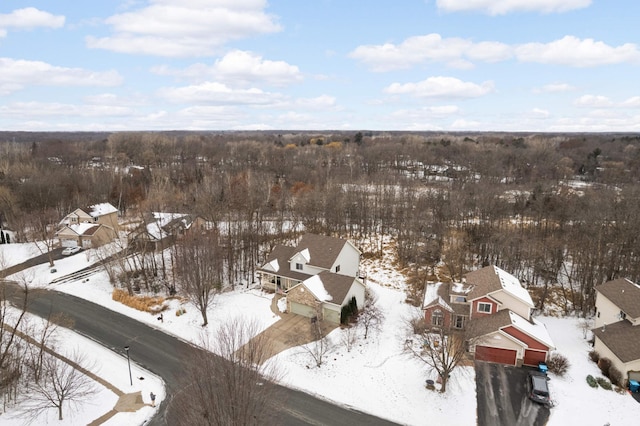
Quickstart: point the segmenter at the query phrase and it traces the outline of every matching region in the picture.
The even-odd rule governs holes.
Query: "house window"
[[[303,265],[300,263],[296,263],[295,267],[297,271],[298,270],[303,270]]]
[[[335,269],[335,273],[339,273],[340,269],[340,265],[337,265]]]
[[[439,327],[443,326],[444,318],[443,314],[441,310],[434,310],[431,317],[431,322],[433,326],[437,326]]]
[[[597,318],[600,318],[600,311],[597,311]]]
[[[489,315],[492,311],[492,307],[490,303],[480,302],[478,304],[477,310],[478,312],[489,313]]]
[[[465,318],[465,317],[461,315],[457,315],[455,321],[454,327],[458,329],[460,329],[464,328]]]
[[[454,301],[458,303],[463,303],[467,301],[466,297],[464,296],[456,296]]]
[[[625,320],[626,318],[626,313],[625,313],[622,311],[621,310],[619,316],[620,320]]]

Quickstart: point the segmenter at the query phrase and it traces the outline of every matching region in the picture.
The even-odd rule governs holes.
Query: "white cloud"
[[[574,101],[574,105],[579,107],[602,108],[606,108],[613,107],[614,104],[608,97],[599,95],[584,95]]]
[[[576,88],[566,83],[551,83],[538,88],[533,89],[533,93],[557,93],[568,92],[576,90]]]
[[[113,29],[113,36],[98,38],[89,36],[86,40],[88,47],[93,48],[110,50],[123,53],[136,53],[172,57],[209,56],[213,54],[229,41],[245,38],[258,34],[276,32],[281,30],[274,17],[265,13],[266,0],[151,0],[149,5],[139,9],[111,16],[106,21]]]
[[[267,60],[251,52],[235,50],[218,59],[213,65],[198,63],[181,70],[172,69],[166,66],[154,67],[151,71],[160,75],[169,75],[187,78],[199,81],[211,79],[244,85],[256,82],[262,82],[276,86],[282,86],[301,81],[302,75],[297,66],[291,65],[283,61],[275,61]]]
[[[205,82],[205,83],[187,86],[160,89],[159,96],[172,102],[183,103],[194,103],[210,105],[226,105],[233,104],[256,105],[266,105],[276,103],[282,101],[282,95],[275,93],[269,93],[257,88],[241,89],[235,89],[222,83],[216,82]]]
[[[65,17],[61,15],[56,15],[31,7],[20,9],[15,10],[8,14],[0,14],[0,36],[7,33],[1,29],[11,28],[22,29],[31,29],[39,27],[52,28],[59,28],[65,25]]]
[[[0,58],[0,94],[7,94],[21,89],[29,85],[50,86],[116,86],[122,83],[122,76],[116,71],[110,71],[98,72],[77,68],[70,68],[54,66],[44,62],[23,60],[16,60],[9,58]]]
[[[550,116],[550,112],[547,110],[539,108],[533,108],[531,111],[531,116],[534,118],[547,118]]]
[[[133,115],[134,111],[127,107],[104,105],[85,105],[50,102],[18,102],[7,105],[0,106],[0,115],[4,116],[23,117],[28,117],[32,118],[37,117],[65,116],[77,118],[80,117],[129,117]]]
[[[558,13],[587,7],[591,4],[591,0],[437,0],[436,3],[439,9],[449,12],[474,11],[480,11],[492,15],[502,15],[513,12],[530,12],[553,13]]]
[[[634,96],[630,98],[629,98],[622,102],[621,106],[625,108],[640,108],[640,96]]]
[[[467,82],[451,77],[436,76],[438,77],[430,77],[425,80],[415,83],[393,83],[383,90],[384,92],[392,95],[403,94],[409,94],[416,97],[434,97],[443,98],[447,97],[460,98],[470,98],[483,96],[493,91],[494,87],[493,82],[487,81],[479,85],[471,82]]]
[[[615,47],[610,46],[601,41],[595,41],[591,39],[580,39],[574,36],[566,36],[561,39],[546,43],[528,43],[518,46],[515,50],[518,60],[525,62],[531,62],[579,67],[590,67],[602,65],[632,62],[640,62],[640,52],[635,44],[628,43]]]
[[[443,62],[454,68],[468,68],[473,65],[468,60],[478,60],[488,62],[495,62],[509,58],[512,54],[509,46],[499,42],[485,42],[475,43],[471,40],[459,38],[443,38],[438,34],[433,33],[425,35],[411,37],[398,44],[387,43],[380,45],[365,45],[359,46],[349,54],[351,58],[362,61],[374,71],[385,71],[409,68],[417,64],[425,62]]]

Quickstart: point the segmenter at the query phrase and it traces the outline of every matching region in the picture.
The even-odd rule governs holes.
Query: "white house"
[[[624,278],[620,278],[605,283],[596,287],[596,313],[594,335],[594,350],[602,357],[612,360],[612,365],[622,373],[625,380],[640,380],[640,285]]]
[[[359,277],[360,251],[350,242],[344,239],[305,233],[295,247],[279,245],[275,247],[259,270],[262,287],[287,295],[287,309],[292,313],[309,317],[317,317],[335,323],[339,323],[341,309],[355,296],[358,308],[364,305],[365,284]]]

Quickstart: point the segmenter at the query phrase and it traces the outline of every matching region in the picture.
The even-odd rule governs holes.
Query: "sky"
[[[640,62],[640,2],[633,0],[282,0],[112,0],[91,1],[3,0],[0,4],[0,130],[46,131],[195,130],[377,130],[598,132],[640,130],[640,85],[637,79]]]
[[[364,259],[362,265],[367,272],[367,286],[379,296],[378,305],[386,317],[380,331],[372,331],[366,340],[362,338],[362,329],[358,330],[358,339],[349,352],[344,345],[344,331],[339,328],[329,334],[331,349],[323,365],[317,369],[309,354],[299,347],[292,348],[272,358],[280,367],[284,385],[303,390],[326,400],[407,425],[424,425],[427,418],[433,424],[448,426],[472,425],[476,423],[475,371],[472,367],[459,367],[453,372],[445,394],[428,390],[424,386],[426,378],[436,379],[435,373],[427,369],[423,363],[407,355],[403,350],[408,328],[407,321],[418,310],[405,302],[406,277],[394,268],[393,245],[385,244],[383,257],[373,259]],[[548,426],[563,426],[571,424],[603,425],[609,423],[615,425],[629,424],[629,414],[638,410],[638,403],[627,394],[589,388],[585,379],[588,373],[598,378],[601,374],[595,363],[589,361],[587,354],[592,348],[584,337],[580,318],[538,317],[547,327],[558,352],[570,360],[571,365],[565,378],[551,375],[550,391],[556,407],[551,410]],[[129,308],[113,300],[111,294],[113,288],[106,273],[102,271],[89,278],[55,285],[55,290],[81,297],[159,329],[197,344],[202,342],[203,334],[198,310],[190,304],[183,305],[176,299],[170,300],[163,322],[159,323],[154,315]],[[88,369],[125,393],[141,391],[145,403],[149,403],[149,392],[155,392],[158,404],[167,396],[162,381],[136,363],[135,345],[131,345],[132,368],[134,377],[145,377],[144,381],[136,380],[130,386],[125,357],[69,331],[64,331],[64,335],[56,336],[57,349],[67,356],[78,348],[91,346]],[[270,310],[272,294],[238,288],[217,296],[215,305],[209,312],[208,336],[212,336],[222,322],[236,318],[248,318],[266,328],[281,319]],[[25,273],[35,287],[48,287],[51,280],[79,270],[99,260],[91,249],[56,261],[57,273],[51,273],[47,263],[31,268]],[[104,387],[101,392],[64,422],[65,426],[85,425],[112,409],[116,396]],[[33,243],[0,245],[0,269],[17,264],[40,253]],[[134,413],[119,413],[105,425],[142,425],[154,412],[148,406]],[[22,419],[13,417],[21,408],[14,407],[0,417],[5,426],[23,426]],[[39,418],[36,424],[59,424],[51,410],[46,417]],[[186,313],[179,316],[172,314],[179,308],[186,308]],[[353,387],[353,377],[358,377],[358,386]]]

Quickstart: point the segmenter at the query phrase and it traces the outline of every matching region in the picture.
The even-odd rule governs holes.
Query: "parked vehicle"
[[[68,247],[63,250],[61,254],[65,256],[69,256],[77,253],[81,251],[81,248],[77,246],[73,247]]]
[[[548,380],[547,375],[536,372],[531,372],[528,376],[529,393],[528,395],[531,400],[549,407],[552,405],[551,402],[547,380]]]

